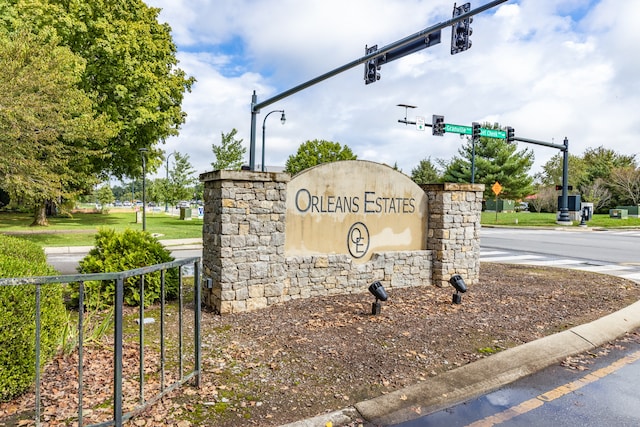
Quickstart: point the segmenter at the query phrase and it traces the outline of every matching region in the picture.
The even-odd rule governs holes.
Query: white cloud
[[[475,120],[514,126],[517,136],[558,143],[568,136],[572,154],[581,154],[588,148],[603,145],[624,154],[637,154],[635,136],[640,130],[638,73],[640,57],[634,53],[640,41],[631,19],[640,15],[640,2],[626,2],[623,8],[613,0],[592,1],[512,0],[474,18],[471,50],[450,56],[450,30],[442,30],[442,43],[381,67],[381,81],[366,86],[363,82],[363,64],[264,108],[257,118],[256,163],[260,163],[262,123],[266,113],[274,109],[286,109],[287,121],[283,127],[275,113],[266,122],[266,164],[281,165],[307,139],[325,139],[347,144],[360,158],[398,165],[407,173],[423,159],[449,158],[456,155],[462,141],[455,134],[438,138],[397,122],[405,112],[395,104],[406,103],[419,106],[408,114],[412,121],[417,114],[430,121],[431,114],[444,114],[446,123],[469,124]],[[251,95],[255,89],[259,102],[364,56],[364,45],[384,46],[450,18],[453,2],[441,0],[351,0],[278,0],[147,0],[150,5],[164,8],[160,18],[169,21],[179,50],[180,66],[198,80],[182,106],[189,115],[180,136],[167,141],[167,149],[188,153],[198,172],[209,170],[212,159],[211,143],[219,143],[221,133],[235,128],[247,147],[249,142]],[[535,171],[558,151],[545,147],[519,144],[535,151]]]

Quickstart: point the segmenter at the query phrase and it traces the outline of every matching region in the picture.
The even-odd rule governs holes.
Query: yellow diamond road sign
[[[496,181],[491,187],[493,191],[496,196],[501,192],[503,188],[500,183]]]

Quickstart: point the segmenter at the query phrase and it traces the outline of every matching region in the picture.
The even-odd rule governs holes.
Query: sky
[[[443,115],[445,123],[471,126],[471,122],[494,123],[515,128],[515,136],[559,144],[568,137],[570,154],[581,155],[588,149],[602,146],[640,159],[640,54],[640,32],[635,28],[640,12],[640,1],[600,0],[510,0],[474,17],[471,49],[451,56],[450,50],[451,29],[442,29],[441,43],[381,66],[379,81],[365,86],[363,63],[263,108],[257,116],[255,164],[259,170],[262,163],[262,127],[265,123],[265,164],[268,170],[283,166],[290,155],[294,155],[301,143],[316,139],[337,142],[350,148],[359,159],[395,165],[408,175],[423,159],[452,159],[465,141],[458,135],[433,136],[428,126],[425,131],[397,122],[406,118],[401,104],[417,106],[406,114],[410,122],[421,116],[429,124],[433,114]],[[161,8],[159,20],[171,26],[180,68],[198,80],[182,102],[187,116],[178,136],[167,139],[165,151],[185,153],[198,173],[212,171],[213,144],[221,145],[221,134],[236,129],[247,150],[244,163],[249,163],[251,93],[261,102],[365,56],[365,46],[385,46],[452,18],[453,1],[442,0],[144,0],[149,6]],[[518,150],[531,149],[536,157],[530,173],[535,174],[559,149],[518,142]],[[266,116],[272,110],[285,110],[286,123],[281,125],[279,112]],[[483,0],[470,3],[472,10],[490,1]]]

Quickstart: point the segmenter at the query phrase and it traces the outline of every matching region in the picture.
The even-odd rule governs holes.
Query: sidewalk
[[[202,248],[202,238],[189,238],[187,239],[174,239],[158,240],[168,249],[176,248],[189,249],[195,249]],[[88,253],[94,246],[70,246],[68,247],[45,247],[44,250],[45,254],[71,254]]]

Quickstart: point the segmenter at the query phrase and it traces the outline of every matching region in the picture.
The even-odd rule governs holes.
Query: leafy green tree
[[[107,183],[99,188],[96,192],[96,197],[101,206],[101,213],[107,213],[108,211],[107,205],[112,203],[116,200],[110,187]]]
[[[221,145],[212,144],[212,150],[215,157],[215,161],[211,163],[214,170],[240,170],[243,162],[243,158],[246,152],[246,147],[242,146],[243,139],[236,140],[235,137],[238,131],[234,128],[228,133],[221,132]]]
[[[583,159],[585,163],[586,171],[586,178],[590,184],[599,178],[607,180],[609,178],[613,170],[617,168],[626,168],[631,167],[635,169],[636,166],[635,155],[624,155],[616,153],[614,150],[605,148],[601,146],[594,149],[590,148],[586,149],[583,155]]]
[[[563,158],[564,154],[561,152],[555,155],[543,165],[542,172],[537,175],[537,177],[543,185],[548,186],[562,185],[563,167]],[[576,188],[582,183],[588,182],[587,175],[587,167],[582,157],[570,154],[569,153],[568,166],[568,184]]]
[[[485,185],[485,197],[494,197],[491,187],[497,180],[503,187],[501,198],[518,200],[533,193],[533,179],[528,173],[533,163],[534,156],[532,151],[528,149],[517,151],[516,144],[508,144],[504,139],[481,137],[475,145],[475,183],[481,183]],[[455,156],[449,163],[439,162],[445,169],[442,180],[446,182],[471,182],[471,164],[473,149],[472,141],[469,137],[466,144],[458,150],[459,156]],[[500,128],[486,123],[483,128]]]
[[[25,204],[34,208],[34,225],[47,225],[46,206],[50,200],[70,199],[82,191],[90,191],[96,180],[89,162],[90,158],[106,154],[104,142],[114,134],[112,126],[106,121],[106,116],[95,114],[91,99],[81,90],[77,88],[84,70],[84,61],[67,48],[59,45],[55,36],[41,34],[37,35],[21,29],[14,32],[0,32],[0,91],[2,98],[0,109],[0,185],[16,200],[23,200]]]
[[[192,185],[196,183],[195,170],[189,161],[189,155],[183,155],[177,152],[176,151],[174,168],[170,170],[169,174],[170,178],[167,186],[169,190],[166,195],[166,201],[171,204],[174,204],[180,200],[190,200],[193,195]]]
[[[158,22],[159,8],[149,8],[142,0],[121,0],[115,1],[93,0],[76,1],[62,0],[5,0],[0,7],[0,27],[12,32],[19,28],[28,28],[34,33],[58,41],[57,45],[66,47],[86,62],[75,86],[93,99],[95,112],[105,114],[115,132],[107,141],[107,149],[86,157],[95,173],[110,174],[118,178],[139,176],[141,169],[139,148],[147,148],[149,171],[160,165],[162,151],[154,147],[168,136],[177,134],[179,126],[184,122],[185,114],[181,108],[184,92],[190,89],[194,81],[177,66],[176,47],[172,40],[169,26]],[[85,134],[85,146],[93,146],[94,137]]]
[[[435,165],[431,161],[431,157],[421,160],[418,165],[411,172],[411,176],[412,180],[418,184],[422,184],[435,183],[440,181],[440,174],[438,170]]]
[[[624,155],[617,153],[613,150],[600,147],[586,149],[582,155],[569,155],[568,185],[573,186],[574,189],[579,189],[585,201],[593,202],[596,209],[604,209],[608,207],[626,203],[634,198],[629,196],[633,193],[628,180],[624,183],[629,176],[628,171],[636,169],[635,155]],[[562,175],[563,153],[558,153],[544,165],[538,177],[543,184],[553,186],[562,184]],[[619,173],[626,170],[628,173]],[[616,182],[623,184],[618,186]]]
[[[315,139],[301,144],[297,151],[296,155],[291,155],[287,160],[285,166],[285,171],[294,175],[306,169],[319,164],[344,160],[356,160],[357,156],[353,154],[352,150],[346,145],[342,146],[341,143]]]

